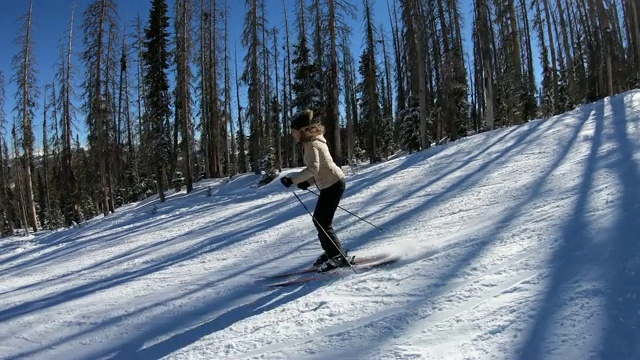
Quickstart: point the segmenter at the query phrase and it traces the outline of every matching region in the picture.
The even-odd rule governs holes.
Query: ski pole
[[[339,208],[357,218],[365,222],[379,230],[380,232],[384,232],[384,230],[374,224],[346,209],[338,205]],[[306,190],[317,196],[320,196],[317,193],[309,189]]]
[[[324,228],[313,215],[308,208],[296,193],[294,189],[292,189],[293,194],[294,194],[297,199],[302,205],[310,216],[311,216],[313,220],[323,232],[341,254],[351,269],[354,273],[357,273],[355,269],[352,265],[348,260],[346,256],[333,240],[328,234]]]

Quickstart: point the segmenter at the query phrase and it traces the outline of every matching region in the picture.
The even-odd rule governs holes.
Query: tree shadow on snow
[[[146,242],[124,253],[119,252],[112,257],[94,263],[70,273],[53,279],[49,278],[43,280],[42,283],[49,283],[82,273],[86,275],[93,270],[98,271],[105,266],[114,266],[149,254],[164,247],[179,243],[184,239],[202,237],[206,237],[213,229],[229,225],[242,224],[241,228],[230,234],[226,233],[203,240],[197,247],[198,252],[208,248],[218,247],[224,243],[231,244],[239,238],[248,236],[251,232],[264,230],[274,224],[288,219],[284,213],[265,222],[248,212],[239,210],[238,213],[228,214],[228,216],[217,218],[212,217],[211,221],[199,227],[166,239],[153,242]],[[90,249],[92,245],[107,246],[108,242],[122,241],[122,237],[135,237],[160,226],[167,228],[178,225],[186,219],[199,216],[203,208],[186,210],[181,215],[170,219],[157,220],[151,219],[143,224],[116,232],[104,230],[101,235],[86,241],[79,241],[61,246],[56,246],[57,242],[55,241],[32,250],[38,256],[32,257],[25,257],[21,262],[10,264],[11,259],[6,259],[6,268],[0,271],[0,276],[17,275],[23,270],[33,271],[40,267],[49,266],[54,263],[58,263],[75,252]],[[265,207],[259,207],[266,213],[270,213],[287,206],[288,201],[280,200],[273,202]],[[29,285],[0,293],[0,295],[37,286],[38,282]],[[218,204],[213,204],[207,207],[209,212],[216,208]],[[50,246],[53,250],[46,251]]]
[[[610,109],[612,113],[612,129],[604,129],[603,102],[597,105],[595,132],[588,157],[585,161],[578,195],[571,215],[564,225],[558,247],[553,252],[549,266],[552,271],[532,324],[519,350],[518,358],[523,360],[544,358],[553,354],[552,341],[558,341],[553,334],[563,326],[557,320],[564,315],[581,324],[587,324],[594,340],[584,339],[588,344],[575,343],[583,351],[590,351],[589,357],[608,359],[640,359],[640,308],[637,303],[640,296],[640,243],[637,238],[640,231],[640,193],[637,188],[640,183],[640,173],[627,132],[627,116],[622,112],[625,108],[624,95],[610,97]],[[620,192],[616,194],[615,220],[605,230],[595,231],[591,228],[599,224],[588,205],[594,198],[594,179],[598,171],[611,171],[617,178],[610,185],[619,184]],[[616,147],[608,152],[599,150],[606,135]],[[570,299],[575,298],[586,300],[591,306],[578,308]]]
[[[429,294],[429,296],[406,305],[368,325],[368,329],[375,327],[377,331],[366,331],[372,338],[366,339],[359,337],[358,344],[347,349],[337,349],[331,353],[346,358],[357,358],[367,352],[379,349],[394,338],[402,337],[417,322],[438,314],[438,310],[425,317],[424,312],[414,311],[405,309],[426,309],[429,303],[451,290],[450,282],[464,275],[465,271],[514,223],[524,215],[528,205],[540,196],[551,175],[566,159],[577,139],[581,130],[591,114],[591,108],[583,107],[578,114],[578,122],[555,159],[534,181],[532,185],[517,203],[501,218],[496,220],[494,228],[487,232],[478,234],[464,243],[452,245],[460,248],[457,257],[446,267],[439,269],[428,269],[433,275],[428,278],[433,281],[417,292]],[[463,191],[470,190],[492,172],[497,170],[506,162],[530,146],[543,145],[545,141],[544,134],[560,124],[547,120],[528,125],[519,129],[522,133],[510,144],[491,156],[479,158],[482,163],[473,171],[464,172],[442,190],[403,212],[399,212],[381,226],[404,229],[412,223],[428,217],[431,209],[452,198]],[[364,245],[374,236],[375,230],[371,229],[351,244]],[[412,193],[423,191],[436,182],[447,177],[436,175],[436,179],[421,187],[417,187]],[[414,254],[409,261],[420,261],[433,254]],[[416,241],[429,241],[424,236],[416,234]],[[396,202],[406,201],[408,199],[399,197]],[[393,203],[384,205],[392,209]],[[544,124],[546,129],[539,129]],[[460,165],[457,170],[464,170]]]
[[[266,293],[260,284],[249,285],[227,298],[213,298],[209,300],[196,310],[196,314],[184,313],[170,319],[160,326],[136,336],[129,342],[121,346],[116,355],[108,358],[110,360],[159,359],[196,342],[202,338],[222,330],[236,323],[279,307],[310,294],[319,287],[322,283],[309,283],[293,288],[280,288]],[[207,319],[184,331],[185,320],[189,320],[193,315],[203,315],[207,313]],[[174,334],[169,337],[152,345],[144,347],[145,344],[163,334]],[[231,300],[235,303],[242,302],[246,299],[246,303],[225,310],[229,303],[224,300]],[[228,339],[215,345],[221,347],[229,341]],[[300,313],[289,316],[291,322]],[[257,331],[268,328],[268,323],[262,328],[254,329]],[[286,319],[280,319],[277,321],[285,321]],[[314,311],[313,308],[306,311]]]
[[[76,228],[71,228],[64,231],[50,233],[37,240],[37,246],[0,260],[0,276],[4,276],[18,272],[23,269],[32,269],[36,266],[50,264],[64,257],[97,244],[103,245],[111,241],[120,241],[122,237],[155,229],[159,226],[168,227],[179,224],[186,218],[217,208],[223,208],[231,202],[235,204],[252,201],[260,198],[264,194],[254,193],[239,195],[230,195],[223,198],[211,197],[205,197],[203,189],[197,189],[183,201],[181,197],[168,199],[164,204],[156,201],[147,202],[143,206],[129,208],[112,214],[105,218],[91,220]],[[179,216],[174,215],[166,216],[186,207],[189,209],[180,212]],[[152,213],[152,207],[157,206],[157,212]],[[87,238],[82,241],[76,241],[80,238]],[[34,259],[33,254],[38,254]],[[237,220],[233,216],[232,221]],[[142,216],[147,219],[141,220]]]
[[[9,321],[13,318],[49,308],[67,302],[72,301],[99,291],[107,290],[187,261],[193,260],[200,255],[215,251],[221,251],[226,247],[248,239],[250,235],[270,228],[275,223],[285,222],[291,216],[285,212],[276,212],[276,217],[271,218],[267,221],[259,221],[255,219],[249,219],[243,214],[233,215],[233,221],[237,224],[243,224],[234,231],[221,233],[211,236],[207,236],[207,232],[211,231],[210,223],[200,228],[163,241],[146,244],[135,250],[124,253],[119,253],[110,258],[92,264],[54,279],[48,279],[5,292],[0,295],[7,294],[13,292],[30,290],[35,287],[42,286],[54,286],[56,282],[61,283],[67,278],[74,277],[79,273],[88,275],[93,271],[99,274],[104,267],[117,265],[125,261],[129,261],[145,254],[149,254],[173,243],[179,243],[183,237],[202,237],[202,239],[194,244],[168,256],[150,259],[147,264],[139,266],[132,270],[101,277],[96,280],[87,282],[82,285],[49,294],[45,297],[37,298],[0,310],[0,322]],[[267,213],[271,213],[283,206],[279,201],[264,209]]]
[[[367,174],[364,176],[356,175],[349,179],[345,193],[346,197],[350,196],[351,194],[356,195],[365,187],[374,185],[383,180],[387,180],[416,165],[422,164],[429,159],[437,156],[453,145],[458,145],[462,142],[467,141],[475,141],[478,139],[470,138],[466,138],[455,142],[431,148],[424,151],[424,153],[417,153],[406,157],[402,160],[398,160],[394,166],[389,166],[383,171],[378,172],[374,175]],[[472,148],[466,152],[456,152],[447,156],[461,163],[453,168],[448,161],[447,157],[441,156],[436,159],[433,165],[434,169],[432,173],[439,174],[432,178],[426,186],[433,184],[447,177],[453,173],[460,171],[491,149],[501,144],[501,141],[518,129],[514,127],[499,130],[501,135],[497,135],[486,144],[481,147],[476,149]],[[428,178],[431,174],[423,174]]]
[[[61,291],[52,292],[40,297],[0,310],[0,321],[9,322],[19,317],[51,308],[102,291],[114,290],[120,285],[128,283],[214,251],[223,255],[225,247],[251,239],[251,235],[272,229],[274,225],[282,225],[292,219],[292,212],[300,214],[302,210],[290,197],[277,199],[266,204],[260,201],[260,214],[239,208],[236,212],[195,229],[163,241],[147,243],[133,250],[116,255],[76,270],[72,275],[79,273],[86,275],[93,271],[99,274],[102,268],[113,266],[120,262],[161,251],[164,247],[180,243],[181,239],[196,239],[193,244],[171,253],[154,258],[133,269],[104,276]],[[217,296],[207,296],[203,304],[198,303],[192,311],[179,311],[159,319],[153,314],[150,321],[141,323],[144,328],[133,338],[128,338],[104,351],[101,356],[106,356],[118,353],[117,358],[149,358],[161,353],[170,353],[210,333],[215,332],[243,319],[269,310],[312,292],[319,284],[308,284],[293,292],[286,288],[267,293],[261,284],[249,284]],[[76,341],[90,333],[106,331],[143,313],[150,312],[169,301],[184,298],[195,291],[180,292],[178,297],[128,311],[126,315],[108,317],[105,321],[91,327],[80,327],[78,332],[37,348],[29,348],[12,358],[31,357],[51,349]],[[268,242],[255,251],[264,260],[245,263],[244,258],[239,258],[229,265],[230,271],[214,272],[214,280],[200,287],[198,291],[205,291],[241,276],[249,276],[257,269],[287,255],[270,251]],[[62,283],[69,273],[56,279],[48,279],[38,284],[32,284],[4,292],[30,291],[36,287],[55,286]],[[296,241],[287,251],[298,252],[312,241]],[[185,323],[204,317],[210,319],[186,331]],[[284,237],[292,238],[300,236],[294,227],[278,233]],[[167,336],[171,337],[145,349],[146,344]],[[219,233],[208,235],[212,228],[222,229]],[[228,310],[229,303],[241,303]],[[231,225],[235,230],[225,230]],[[289,211],[278,211],[290,207]]]
[[[369,323],[366,332],[356,339],[358,343],[331,352],[347,358],[362,356],[365,352],[379,349],[392,339],[403,336],[417,322],[427,319],[438,311],[426,314],[412,309],[421,309],[451,289],[433,284],[448,284],[459,277],[514,223],[531,210],[531,204],[542,196],[551,175],[566,161],[590,115],[595,115],[595,132],[581,179],[581,184],[572,215],[564,225],[559,244],[550,261],[552,274],[530,329],[518,353],[520,359],[544,358],[547,338],[556,325],[554,318],[566,305],[567,289],[588,272],[601,275],[602,281],[608,288],[604,293],[605,324],[599,347],[601,356],[607,358],[632,358],[640,356],[640,316],[637,299],[640,295],[640,245],[636,234],[640,233],[640,196],[638,189],[640,175],[627,130],[625,115],[615,113],[623,108],[623,97],[613,97],[612,104],[616,151],[608,166],[616,173],[621,189],[618,213],[604,241],[598,243],[589,229],[588,205],[596,171],[606,166],[599,152],[604,136],[603,105],[583,106],[574,129],[556,157],[533,181],[532,185],[509,211],[496,221],[496,226],[468,241],[455,259],[443,269],[428,269],[434,282],[416,290],[428,296]],[[243,320],[266,312],[312,293],[323,283],[308,284],[295,288],[284,288],[265,292],[261,284],[245,282],[221,295],[207,297],[192,309],[160,317],[154,315],[141,331],[86,358],[102,358],[110,356],[112,360],[151,359],[163,357]],[[397,212],[379,225],[390,233],[430,216],[433,209],[445,202],[454,200],[455,194],[471,190],[484,179],[530,146],[544,146],[544,134],[556,127],[547,120],[504,131],[504,136],[462,156],[451,155],[451,160],[460,162],[456,167],[433,164],[433,179],[405,185],[410,189],[394,196],[393,189],[380,189],[393,199],[383,206],[389,210],[421,194],[429,193],[413,206]],[[105,290],[232,244],[246,236],[290,219],[293,210],[302,214],[301,208],[294,209],[297,199],[277,200],[267,208],[255,209],[220,220],[216,226],[247,223],[247,228],[212,236],[194,246],[131,272],[123,272],[24,304],[0,311],[0,321],[8,321],[16,317],[72,300],[100,290]],[[173,300],[183,298],[242,275],[246,272],[271,262],[282,254],[271,254],[258,264],[232,271],[190,291],[176,296]],[[116,327],[123,318],[110,318],[104,323],[53,344],[48,344],[18,355],[29,357],[92,332]],[[343,239],[345,247],[356,249],[377,242],[378,230],[369,228],[352,239]],[[385,177],[381,175],[354,180],[354,185],[349,188],[345,203],[365,187],[374,185]],[[350,210],[368,219],[380,196],[373,196],[360,207]],[[512,132],[515,140],[490,156],[486,153]],[[384,176],[401,172],[416,164],[412,159],[386,171]],[[286,205],[292,206],[292,210],[278,213],[267,221],[256,215],[272,213]],[[154,304],[147,307],[133,310],[127,317],[141,314],[160,304]],[[437,192],[428,192],[436,185],[451,179]],[[424,259],[430,254],[418,254],[413,261]],[[416,241],[427,241],[426,235],[419,235]],[[341,214],[339,224],[351,215]],[[203,236],[208,225],[196,231]],[[475,162],[473,171],[464,171]],[[97,268],[111,263],[104,260]],[[298,243],[297,250],[307,243]]]
[[[493,141],[488,145],[467,156],[461,156],[460,165],[450,171],[445,165],[441,175],[435,170],[433,179],[426,182],[417,181],[417,185],[408,184],[393,200],[384,202],[384,208],[388,212],[402,203],[415,198],[416,194],[426,192],[437,183],[446,179],[450,176],[458,175],[442,189],[417,202],[415,207],[410,207],[404,211],[393,211],[396,215],[378,225],[388,233],[392,233],[396,230],[403,232],[413,223],[428,217],[430,211],[445,202],[454,199],[455,195],[465,190],[472,189],[494,170],[498,169],[513,156],[517,156],[521,150],[543,136],[544,132],[537,129],[544,124],[543,120],[531,124],[526,128],[519,128],[520,133],[510,145],[506,146],[491,156],[487,156],[486,152],[491,148],[499,144],[499,141]],[[349,242],[349,246],[359,247],[367,244],[380,233],[377,229],[369,228],[363,234]],[[381,197],[376,195],[363,202],[362,209],[376,207],[376,200]],[[479,165],[472,171],[466,171],[465,167],[477,161]],[[501,139],[517,130],[505,129],[505,133]],[[393,194],[393,189],[386,188],[381,190],[383,192],[387,191]],[[421,235],[422,240],[429,240]],[[361,211],[366,219],[366,213]]]

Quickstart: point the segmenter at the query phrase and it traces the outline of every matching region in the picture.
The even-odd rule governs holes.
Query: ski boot
[[[316,268],[320,268],[327,260],[329,260],[328,256],[327,256],[326,252],[323,252],[315,261],[312,266]]]
[[[347,256],[346,258],[342,255],[338,255],[330,258],[326,261],[319,267],[318,272],[326,272],[337,268],[344,267],[349,267],[352,263],[355,256]]]

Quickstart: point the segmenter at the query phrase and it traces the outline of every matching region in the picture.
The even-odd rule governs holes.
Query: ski
[[[288,277],[292,276],[308,274],[317,272],[317,267],[308,267],[301,269],[272,275],[268,275],[262,278],[267,279],[275,279]],[[356,256],[351,264],[355,265],[360,265],[381,260],[390,256],[387,254],[375,254],[377,255],[361,256],[363,257]]]
[[[266,286],[270,288],[277,287],[282,287],[307,283],[319,280],[327,279],[327,276],[333,276],[338,275],[347,271],[351,271],[350,267],[344,267],[338,268],[326,272],[320,273],[316,271],[315,275],[299,277],[274,283],[266,284]],[[393,263],[399,260],[401,257],[378,256],[377,259],[366,262],[361,262],[357,264],[353,264],[352,267],[357,271],[367,270]]]

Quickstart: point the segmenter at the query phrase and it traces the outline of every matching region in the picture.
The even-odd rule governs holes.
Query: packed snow
[[[325,280],[281,288],[268,288],[265,276],[308,266],[321,252],[311,218],[292,192],[312,211],[316,198],[311,192],[283,188],[278,180],[259,188],[256,175],[243,175],[231,180],[204,180],[195,184],[195,191],[172,193],[163,204],[154,198],[118,209],[115,214],[86,222],[80,227],[0,240],[0,359],[526,359],[640,359],[640,91],[630,91],[558,116],[476,135],[414,154],[399,156],[383,163],[349,168],[343,208],[380,227],[382,231],[338,208],[335,225],[346,248],[356,256],[385,253],[401,255],[399,263],[356,273],[346,270]]]

